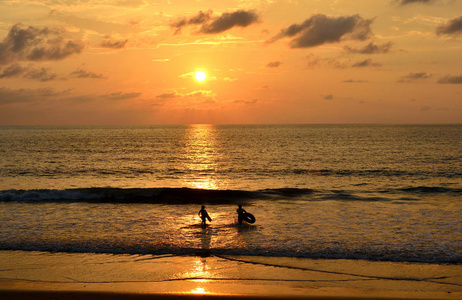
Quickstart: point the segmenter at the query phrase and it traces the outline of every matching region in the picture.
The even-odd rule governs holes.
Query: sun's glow
[[[204,81],[206,79],[206,75],[205,72],[201,71],[199,71],[195,73],[195,76],[196,80],[200,81]]]

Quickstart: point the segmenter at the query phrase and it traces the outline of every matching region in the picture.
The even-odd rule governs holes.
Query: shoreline
[[[379,262],[346,260],[308,259],[302,258],[216,255],[206,256],[143,255],[33,252],[17,251],[0,251],[0,299],[69,299],[143,299],[147,298],[168,299],[179,297],[186,299],[196,298],[221,299],[241,298],[266,299],[300,298],[309,299],[359,299],[364,298],[387,299],[462,299],[462,266],[413,263]]]

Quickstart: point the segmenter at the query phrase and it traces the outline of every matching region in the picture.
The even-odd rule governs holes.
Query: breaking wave
[[[361,193],[349,191],[337,190],[324,191],[307,188],[288,188],[266,189],[254,191],[244,190],[219,190],[184,188],[114,188],[110,187],[100,188],[88,188],[66,189],[62,190],[54,189],[10,190],[0,191],[0,202],[82,202],[105,203],[133,203],[162,204],[194,204],[198,203],[217,204],[231,204],[251,200],[284,200],[291,199],[311,201],[333,200],[346,201],[389,201],[395,199],[387,195],[403,194],[413,196],[441,194],[452,196],[462,196],[462,189],[455,188],[419,186],[415,187],[392,189],[377,191],[365,191]]]

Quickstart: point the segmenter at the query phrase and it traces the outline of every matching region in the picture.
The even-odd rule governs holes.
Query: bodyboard
[[[244,221],[251,224],[255,223],[256,219],[255,218],[252,214],[248,213],[244,213],[243,218]]]

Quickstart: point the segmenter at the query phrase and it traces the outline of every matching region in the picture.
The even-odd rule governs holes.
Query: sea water
[[[171,126],[0,127],[0,250],[29,250],[97,253],[158,254],[231,254],[321,258],[339,258],[413,262],[462,263],[462,125],[179,125]],[[256,223],[239,225],[236,221],[238,203],[257,218]],[[213,221],[203,228],[197,215],[201,205],[205,205]]]

